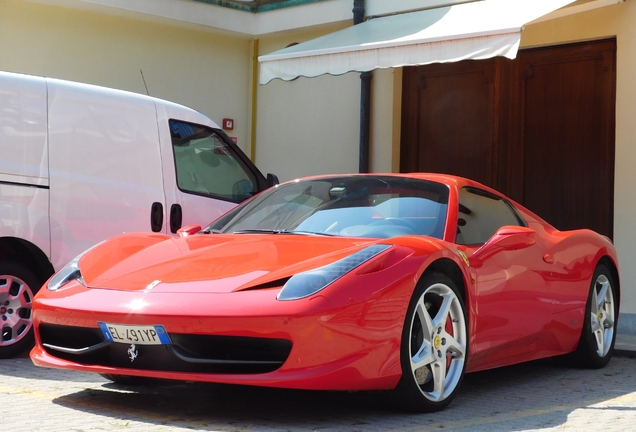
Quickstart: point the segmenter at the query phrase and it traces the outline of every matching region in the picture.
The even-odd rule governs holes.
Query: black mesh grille
[[[129,344],[115,343],[108,343],[102,349],[84,353],[69,353],[45,346],[46,353],[59,358],[83,364],[115,367],[182,372],[219,373],[264,373],[276,370],[285,362],[293,346],[290,340],[282,339],[224,336],[177,334],[170,333],[172,345],[136,345],[138,357],[131,361],[128,354]],[[94,346],[105,341],[99,329],[55,325],[42,323],[39,327],[40,336],[43,344],[72,349],[78,349]]]
[[[96,345],[104,341],[101,330],[97,328],[91,328],[63,326],[48,324],[41,324],[39,327],[40,336],[43,343],[75,349]]]

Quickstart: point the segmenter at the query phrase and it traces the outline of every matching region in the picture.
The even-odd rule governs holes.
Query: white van
[[[54,79],[0,72],[0,328],[0,358],[7,358],[22,352],[32,344],[31,302],[35,293],[52,274],[84,250],[109,237],[123,232],[150,231],[167,234],[174,233],[183,225],[209,223],[245,199],[277,182],[272,174],[266,179],[217,124],[200,113],[186,107],[144,95]]]

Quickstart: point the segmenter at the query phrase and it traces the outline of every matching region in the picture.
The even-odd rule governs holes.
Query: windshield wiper
[[[337,234],[327,233],[318,232],[304,231],[291,231],[285,230],[280,233],[285,234],[295,234],[313,236],[337,236]]]
[[[220,234],[223,232],[217,229],[207,228],[209,229],[202,230],[201,233],[206,234]]]
[[[252,233],[269,234],[276,234],[280,233],[280,230],[262,229],[240,229],[242,230],[237,230],[232,232],[232,234],[248,234]]]
[[[295,234],[299,235],[322,236],[335,236],[335,234],[322,233],[306,231],[281,230],[264,229],[245,229],[241,230],[237,230],[232,232],[234,234],[249,234],[253,233],[262,234]]]

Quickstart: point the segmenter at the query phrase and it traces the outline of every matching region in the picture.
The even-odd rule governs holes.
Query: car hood
[[[324,266],[379,241],[359,238],[325,237],[283,234],[199,234],[181,238],[147,234],[129,234],[113,238],[92,249],[81,258],[79,264],[85,284],[90,288],[111,289],[133,291],[172,292],[196,292],[223,293],[259,287],[282,286],[287,278],[297,273]]]

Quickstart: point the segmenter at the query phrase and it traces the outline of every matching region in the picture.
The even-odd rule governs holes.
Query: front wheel
[[[468,353],[468,333],[466,316],[464,306],[457,288],[451,279],[440,273],[432,273],[425,276],[418,285],[410,302],[403,330],[400,352],[402,371],[402,377],[396,388],[390,392],[388,396],[398,408],[413,412],[434,412],[445,408],[455,397],[465,373],[466,361]]]
[[[40,287],[40,283],[35,275],[27,268],[19,264],[9,261],[0,261],[0,325],[1,329],[0,348],[0,358],[10,358],[20,354],[33,346],[34,340],[32,314],[32,307],[33,297]]]
[[[606,265],[598,265],[592,278],[586,309],[583,328],[578,346],[572,358],[578,366],[589,368],[600,368],[605,366],[609,361],[613,353],[616,335],[616,319],[618,315],[618,298],[614,281]]]

